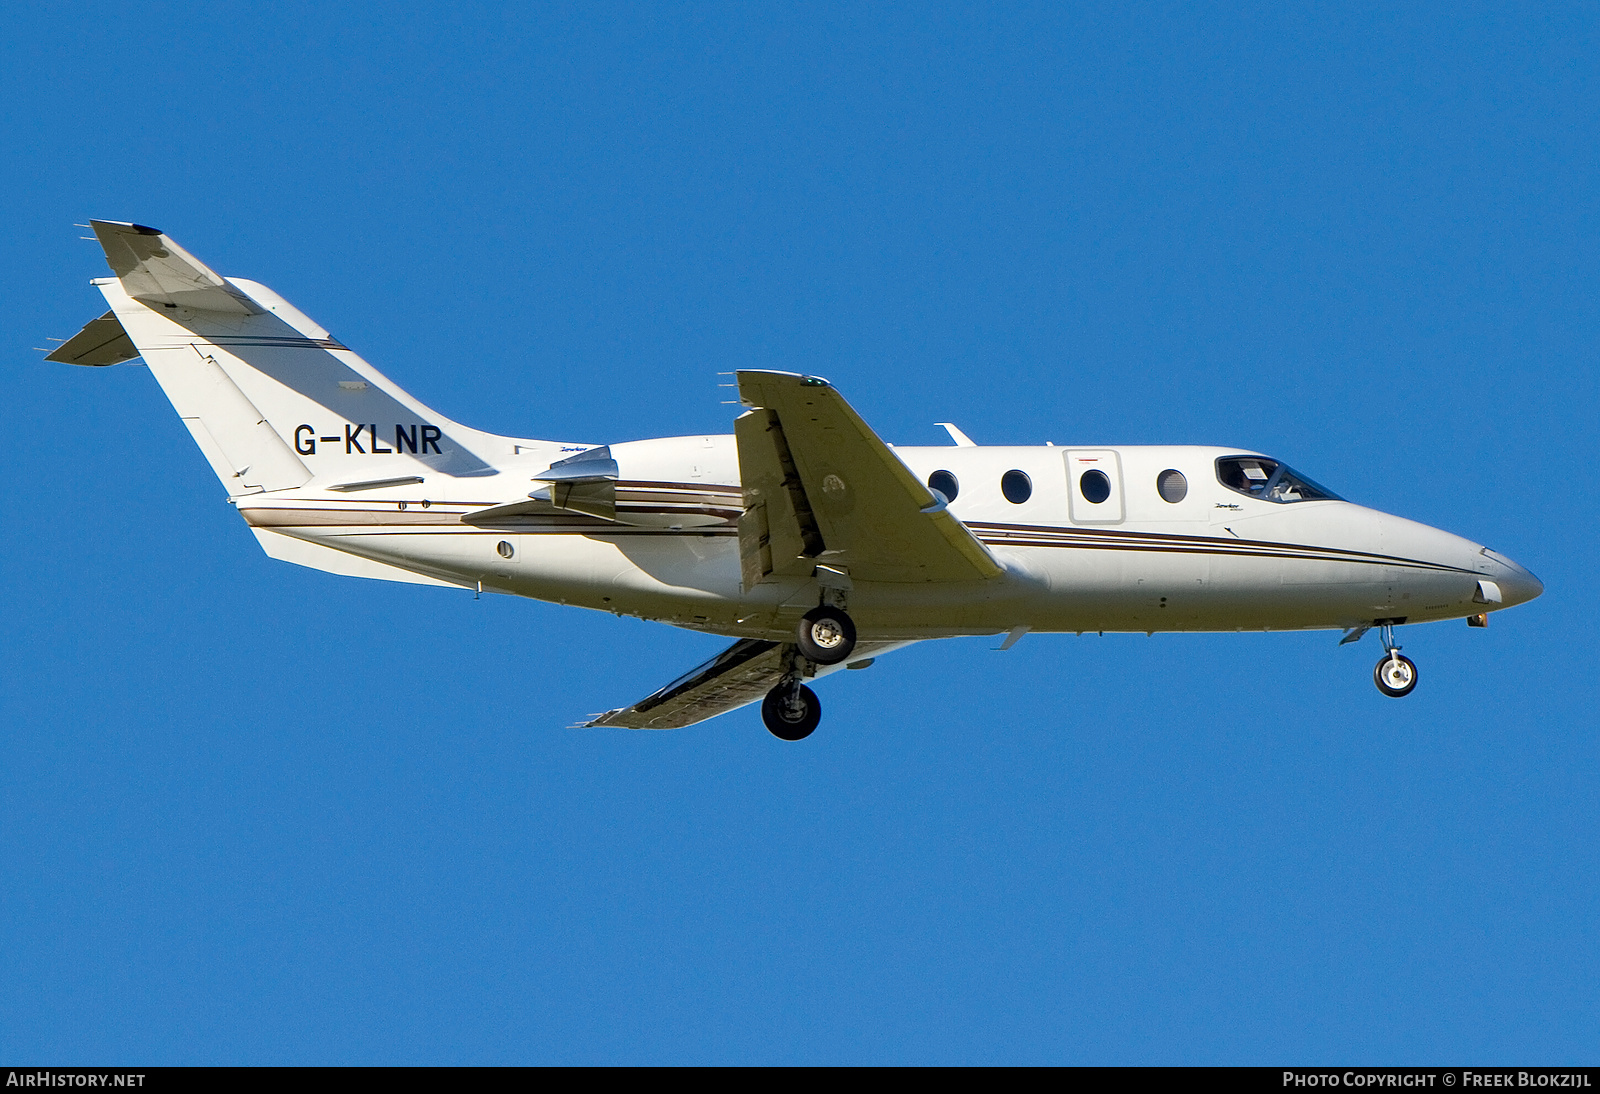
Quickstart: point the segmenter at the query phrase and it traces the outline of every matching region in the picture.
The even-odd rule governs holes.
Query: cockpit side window
[[[1235,456],[1217,459],[1218,480],[1225,486],[1241,494],[1281,504],[1310,500],[1342,500],[1334,493],[1293,471],[1286,465],[1268,458],[1249,456]]]

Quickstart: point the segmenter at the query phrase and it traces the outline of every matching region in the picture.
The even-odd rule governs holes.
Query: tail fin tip
[[[239,314],[259,314],[260,309],[236,288],[158,229],[132,223],[90,219],[90,225],[105,254],[108,263],[129,296],[143,303],[205,311]]]

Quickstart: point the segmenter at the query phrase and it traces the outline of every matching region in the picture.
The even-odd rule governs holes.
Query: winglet
[[[240,314],[259,314],[260,310],[229,283],[157,229],[131,223],[91,220],[90,224],[105,253],[108,263],[129,296],[144,303],[171,308],[184,307],[196,310]]]

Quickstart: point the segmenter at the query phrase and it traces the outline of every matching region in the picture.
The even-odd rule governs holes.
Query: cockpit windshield
[[[1337,495],[1293,471],[1286,465],[1268,458],[1249,456],[1235,456],[1217,459],[1217,470],[1219,481],[1230,489],[1245,495],[1277,503],[1289,503],[1310,500],[1342,500]]]

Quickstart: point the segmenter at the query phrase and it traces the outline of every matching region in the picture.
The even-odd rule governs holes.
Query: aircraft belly
[[[667,620],[685,625],[722,626],[737,620],[741,614],[740,566],[736,539],[729,536],[687,535],[604,538],[576,536],[591,545],[588,549],[594,560],[595,590],[602,597],[604,610]]]
[[[848,608],[860,635],[877,640],[904,640],[949,636],[989,634],[1009,629],[1048,601],[1045,590],[1024,581],[1000,579],[988,582],[952,583],[913,582],[895,583],[886,582],[858,585],[849,593]],[[815,586],[805,582],[768,618],[776,636],[786,637],[804,613],[817,605],[818,593]]]
[[[465,562],[461,534],[411,533],[376,529],[353,525],[336,526],[272,526],[275,532],[347,553],[353,556],[400,567],[471,587],[479,578]],[[487,546],[492,550],[495,544],[492,540]]]
[[[1156,631],[1208,629],[1215,599],[1212,583],[1213,558],[1206,553],[1188,549],[1141,549],[1134,546],[1096,549],[1056,549],[1048,552],[1043,564],[1048,567],[1052,611],[1033,629],[1068,631]]]
[[[1403,612],[1395,607],[1419,596],[1393,572],[1370,563],[1294,559],[1181,545],[1173,549],[1107,548],[1100,549],[1018,548],[1032,555],[1035,565],[1049,575],[1049,604],[1033,606],[1028,621],[1033,630],[1194,631],[1335,628]],[[1408,571],[1404,582],[1427,581]]]
[[[1211,576],[1211,556],[1197,552],[1147,552],[1124,555],[1122,591],[1125,610],[1134,629],[1157,630],[1187,629],[1199,626],[1204,618]]]

